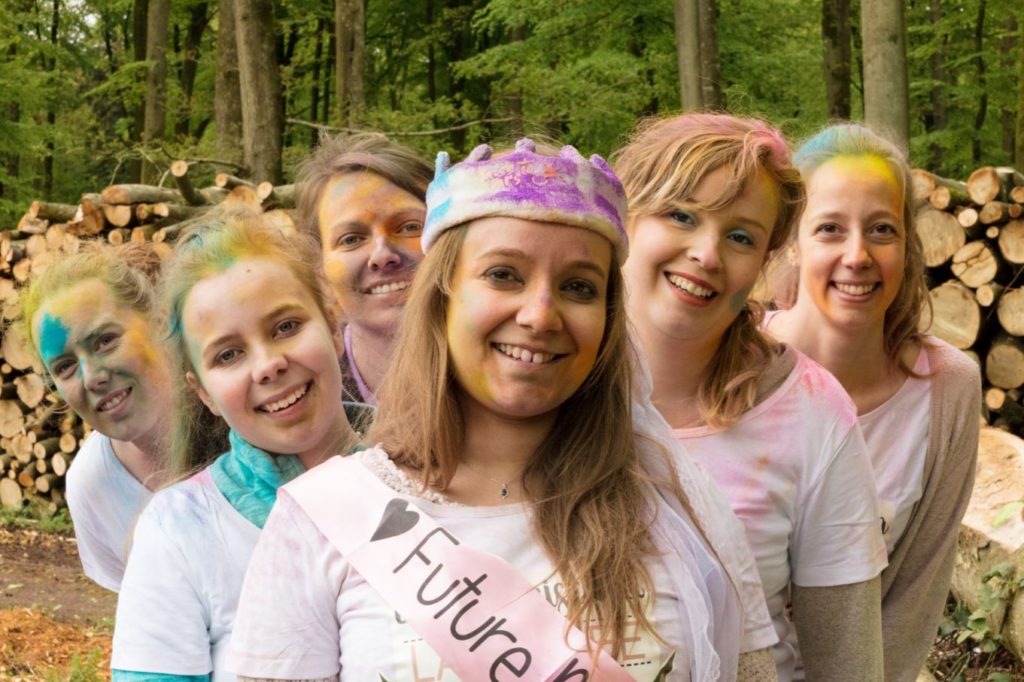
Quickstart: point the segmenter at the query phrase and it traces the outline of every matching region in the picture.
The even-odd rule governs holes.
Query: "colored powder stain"
[[[817,391],[817,387],[812,374],[810,373],[804,373],[800,380],[801,386],[806,390],[809,395],[814,395]]]
[[[153,343],[148,329],[139,319],[129,323],[124,333],[121,346],[124,355],[133,356],[137,354],[144,366],[151,366],[159,361],[158,352]]]
[[[738,314],[743,308],[754,286],[748,286],[736,292],[730,300],[730,309],[734,314]]]
[[[43,318],[39,327],[39,350],[44,363],[48,363],[65,352],[70,332],[60,319],[47,313]]]
[[[859,155],[839,155],[827,162],[834,167],[846,172],[870,175],[881,178],[899,187],[899,180],[893,168],[883,159],[875,155],[867,154]]]

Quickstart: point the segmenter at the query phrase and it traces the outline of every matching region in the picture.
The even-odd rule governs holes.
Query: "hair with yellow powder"
[[[296,206],[298,215],[298,228],[320,243],[319,206],[325,188],[331,179],[348,173],[369,172],[379,176],[399,188],[423,201],[427,186],[433,175],[433,170],[416,152],[378,133],[360,133],[328,139],[301,165],[296,178],[297,194]]]
[[[765,264],[788,241],[805,202],[804,185],[790,158],[788,147],[781,133],[761,120],[721,114],[686,114],[642,122],[633,133],[629,142],[612,157],[613,166],[621,179],[629,202],[630,221],[641,215],[666,215],[684,202],[691,203],[698,186],[708,175],[722,167],[729,168],[730,178],[723,194],[703,209],[716,210],[729,206],[743,191],[748,182],[763,172],[775,185],[778,198],[778,214],[770,236]],[[698,392],[698,400],[703,421],[717,428],[727,427],[757,403],[760,379],[778,345],[759,331],[764,312],[759,302],[748,300],[726,332],[706,372]]]
[[[222,216],[192,229],[178,242],[174,257],[165,268],[161,289],[162,308],[166,313],[166,330],[175,370],[175,416],[170,449],[170,464],[172,476],[179,477],[204,466],[228,448],[226,424],[221,419],[213,433],[210,429],[207,409],[185,380],[186,372],[195,371],[190,360],[182,321],[183,309],[189,293],[198,282],[223,272],[239,260],[249,258],[269,258],[283,263],[310,293],[331,330],[337,328],[315,264],[319,261],[319,248],[309,237],[301,234],[287,235],[260,214],[244,212]]]
[[[79,253],[67,255],[32,277],[20,293],[21,316],[17,322],[38,353],[38,344],[32,324],[33,318],[48,299],[85,281],[98,280],[104,283],[119,304],[150,318],[153,312],[156,298],[155,283],[161,269],[161,259],[149,245],[132,243],[115,246],[93,242],[83,244]]]
[[[916,208],[912,190],[911,170],[906,155],[899,147],[864,125],[848,123],[829,126],[805,142],[795,154],[795,161],[805,179],[809,180],[815,171],[826,163],[838,157],[869,157],[877,159],[885,165],[893,175],[902,198],[901,202],[905,249],[903,279],[896,296],[884,315],[884,346],[886,354],[908,375],[914,375],[913,369],[902,360],[901,353],[906,344],[920,341],[922,334],[919,327],[923,308],[930,305],[924,274],[923,246],[917,232],[915,220]]]

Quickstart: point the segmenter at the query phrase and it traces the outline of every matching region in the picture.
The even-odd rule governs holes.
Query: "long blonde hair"
[[[221,419],[212,419],[211,414],[185,379],[186,373],[194,370],[188,352],[182,317],[188,294],[199,281],[223,272],[240,259],[266,257],[282,262],[311,294],[330,329],[337,327],[316,266],[320,251],[312,239],[302,234],[287,235],[261,215],[243,212],[216,218],[191,230],[179,240],[174,257],[166,267],[161,284],[162,307],[166,314],[166,333],[175,368],[174,390],[175,414],[170,447],[169,463],[171,476],[179,478],[203,467],[228,449],[227,424]]]
[[[582,387],[561,406],[554,426],[532,458],[523,477],[529,487],[524,491],[533,504],[532,528],[566,587],[567,619],[586,632],[593,620],[601,625],[600,647],[611,642],[614,653],[623,651],[627,620],[632,614],[647,631],[654,632],[643,608],[642,596],[651,594],[652,583],[643,561],[656,552],[650,535],[655,493],[640,464],[637,437],[632,428],[630,355],[632,351],[627,334],[621,274],[613,256],[606,306],[607,323],[595,365]],[[423,485],[444,491],[459,465],[465,429],[448,356],[447,310],[461,246],[470,223],[442,233],[427,254],[412,285],[392,366],[379,393],[381,407],[368,441],[382,443],[396,463],[421,472]],[[665,483],[690,511],[689,505],[676,480]]]
[[[829,126],[802,144],[795,155],[795,161],[803,177],[808,180],[819,167],[838,156],[865,156],[880,159],[892,172],[902,196],[901,207],[905,230],[905,249],[903,279],[894,299],[885,313],[883,333],[884,347],[887,356],[907,375],[916,376],[912,368],[905,363],[902,357],[902,349],[909,343],[919,343],[923,335],[920,329],[922,311],[931,305],[924,276],[923,246],[916,228],[916,207],[912,189],[911,169],[905,154],[899,147],[863,124],[846,123]]]
[[[639,124],[626,145],[612,156],[613,166],[621,179],[630,203],[630,221],[641,215],[663,215],[676,208],[680,202],[690,201],[702,181],[711,173],[724,166],[731,171],[725,191],[704,209],[715,210],[728,206],[741,194],[749,181],[760,173],[766,174],[777,187],[779,202],[778,214],[770,235],[765,263],[788,241],[805,201],[804,185],[791,161],[787,145],[780,132],[758,119],[719,114],[687,114],[663,119],[651,119]],[[757,301],[749,300],[727,329],[699,387],[698,401],[703,421],[717,428],[727,427],[757,403],[759,381],[769,364],[767,360],[778,350],[778,344],[759,331],[765,310]]]

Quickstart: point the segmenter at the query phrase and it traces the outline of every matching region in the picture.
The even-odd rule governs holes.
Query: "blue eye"
[[[682,225],[691,226],[696,226],[698,222],[695,214],[689,211],[681,209],[675,209],[668,214],[668,217],[674,222]]]
[[[741,245],[750,247],[755,246],[755,242],[752,236],[747,232],[743,230],[736,230],[731,232],[727,235],[727,239]]]

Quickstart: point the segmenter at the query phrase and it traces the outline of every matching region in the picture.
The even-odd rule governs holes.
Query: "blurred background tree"
[[[324,132],[350,129],[388,131],[431,157],[440,148],[461,156],[481,141],[509,141],[524,133],[574,144],[587,153],[613,151],[639,117],[695,108],[765,116],[797,140],[836,118],[862,119],[886,128],[909,147],[915,164],[957,179],[982,164],[1024,166],[1024,6],[1002,0],[820,0],[650,0],[644,3],[588,0],[218,0],[9,0],[0,4],[0,227],[11,228],[33,198],[76,203],[80,194],[114,182],[168,182],[166,170],[173,159],[207,160],[203,172],[226,170],[258,180],[287,178]]]

